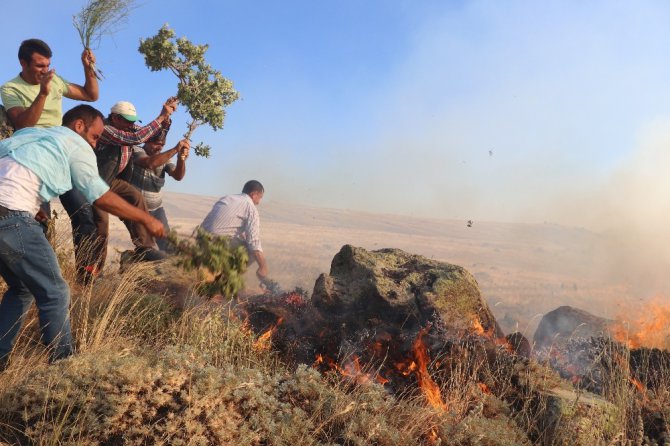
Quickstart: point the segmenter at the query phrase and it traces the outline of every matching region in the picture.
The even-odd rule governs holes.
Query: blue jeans
[[[0,273],[9,287],[0,303],[0,362],[5,361],[10,353],[28,311],[34,299],[37,305],[39,322],[43,342],[50,348],[50,360],[60,359],[73,354],[73,341],[70,328],[69,311],[70,294],[68,285],[63,278],[55,253],[42,232],[41,225],[28,212],[11,211],[6,215],[0,218]]]
[[[149,211],[150,214],[157,219],[162,222],[165,229],[166,234],[169,233],[170,229],[165,211],[162,206],[152,211]],[[174,250],[166,238],[156,238],[156,243],[160,251],[168,253],[174,253]]]

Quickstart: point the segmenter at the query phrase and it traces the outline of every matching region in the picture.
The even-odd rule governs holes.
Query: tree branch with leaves
[[[140,41],[139,52],[144,56],[146,66],[152,71],[168,70],[178,78],[177,97],[189,113],[191,120],[188,124],[188,129],[184,137],[189,140],[196,128],[202,125],[208,125],[215,131],[223,128],[226,113],[225,108],[234,102],[239,98],[239,94],[234,88],[232,82],[206,62],[205,55],[208,48],[208,44],[200,45],[194,44],[184,37],[176,38],[175,32],[165,24],[155,36]],[[200,156],[209,157],[211,147],[200,142],[194,149],[195,154]]]
[[[179,259],[177,264],[186,270],[202,269],[208,272],[213,279],[200,284],[197,289],[200,294],[211,296],[219,294],[226,298],[230,299],[244,288],[244,276],[248,263],[248,255],[245,246],[232,246],[228,237],[216,236],[198,228],[192,239],[180,239],[174,230],[168,236],[168,240],[177,253]]]

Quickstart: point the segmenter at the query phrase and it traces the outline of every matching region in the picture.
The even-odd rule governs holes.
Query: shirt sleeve
[[[165,164],[162,171],[170,175],[175,171],[176,167],[176,166],[173,162],[169,162]]]
[[[99,198],[110,189],[106,182],[99,176],[95,154],[89,149],[86,150],[76,150],[71,153],[70,158],[70,163],[72,182],[73,186],[83,194],[88,202],[92,203]]]
[[[133,160],[135,161],[148,157],[148,155],[144,149],[142,147],[138,146],[134,146],[133,149]]]
[[[258,251],[263,252],[260,237],[260,220],[258,212],[254,205],[250,205],[245,223],[245,230],[246,242],[250,250],[254,251]]]
[[[108,124],[105,125],[103,133],[101,136],[99,145],[116,145],[127,146],[138,145],[144,143],[159,131],[161,130],[161,125],[156,119],[143,127],[138,128],[134,131],[124,131],[116,128]]]
[[[23,102],[17,93],[16,89],[13,86],[5,84],[0,89],[0,97],[4,106],[6,110],[17,107],[26,108]]]
[[[69,87],[71,83],[58,75],[55,75],[53,80],[52,78],[52,82],[56,81],[59,85],[59,87],[61,91],[62,96],[67,97],[68,97],[69,93]]]

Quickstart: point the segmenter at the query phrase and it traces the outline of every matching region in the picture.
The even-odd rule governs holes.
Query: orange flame
[[[629,377],[629,379],[633,385],[637,388],[638,391],[644,394],[646,394],[646,387],[638,380],[632,377]]]
[[[485,331],[481,323],[478,319],[474,319],[472,322],[472,326],[475,333],[479,335],[484,335],[485,333]]]
[[[271,340],[279,325],[283,322],[283,318],[279,318],[274,326],[269,329],[260,336],[258,338],[254,343],[252,347],[255,351],[265,351],[270,350],[271,346]]]
[[[636,308],[626,312],[626,317],[619,317],[615,323],[609,328],[613,338],[631,348],[645,347],[666,349],[670,349],[670,306],[667,299],[657,297],[641,307]],[[631,315],[637,315],[632,318]]]
[[[347,359],[342,367],[333,359],[326,357],[325,359],[322,354],[317,354],[314,364],[316,366],[326,363],[332,369],[344,376],[352,380],[358,384],[365,384],[369,383],[373,380],[383,385],[389,382],[389,380],[378,374],[371,375],[363,371],[363,368],[361,367],[359,357],[356,355],[352,355],[352,357]]]
[[[490,389],[485,383],[479,382],[478,381],[478,385],[482,393],[488,394],[492,394],[491,390]]]
[[[418,381],[419,386],[423,392],[429,404],[433,407],[446,412],[447,407],[446,403],[442,400],[440,389],[428,372],[427,366],[430,361],[426,345],[423,342],[423,337],[430,327],[426,327],[419,332],[412,348],[416,359],[416,367],[414,371]]]

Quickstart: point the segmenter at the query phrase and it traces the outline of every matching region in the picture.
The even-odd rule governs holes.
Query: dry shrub
[[[163,297],[153,294],[146,294],[145,290],[151,265],[139,263],[126,268],[123,273],[109,275],[94,281],[92,286],[76,287],[77,292],[72,294],[71,315],[73,335],[80,351],[105,348],[121,339],[139,342],[143,345],[155,343],[165,345],[165,333],[171,329],[172,324],[178,317],[177,311],[170,306]]]
[[[39,367],[0,394],[0,439],[15,444],[135,444],[195,445],[200,444],[271,445],[287,444],[304,445],[376,445],[385,446],[433,444],[490,445],[526,445],[522,435],[506,418],[486,419],[481,411],[475,411],[459,421],[449,412],[440,413],[428,408],[419,400],[398,401],[377,384],[353,386],[337,380],[326,379],[315,370],[303,365],[293,372],[278,369],[274,372],[243,366],[225,365],[215,368],[206,352],[189,346],[171,346],[157,353],[151,350],[100,351],[79,355],[47,367]]]

